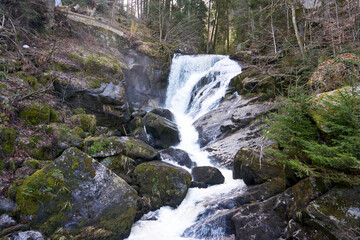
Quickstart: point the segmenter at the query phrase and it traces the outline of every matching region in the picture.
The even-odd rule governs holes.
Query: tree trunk
[[[208,18],[207,25],[208,23],[207,30],[207,46],[206,44],[207,48],[206,53],[209,53],[209,47],[210,31],[210,24],[211,8],[211,0],[209,0],[208,13]]]
[[[298,30],[296,18],[296,9],[294,4],[291,0],[287,0],[291,8],[292,16],[292,21],[294,30],[296,37],[301,53],[303,57],[304,59],[305,57],[305,56],[303,44]]]
[[[273,10],[274,0],[272,0],[271,3],[271,13],[270,17],[271,23],[271,29],[273,41],[274,49],[275,54],[277,54],[277,48],[275,34],[273,22]]]

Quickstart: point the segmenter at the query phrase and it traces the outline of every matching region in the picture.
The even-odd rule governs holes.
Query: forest
[[[172,240],[198,239],[215,240],[279,240],[352,240],[360,237],[360,0],[0,0],[0,240],[18,239],[57,240],[83,239]]]

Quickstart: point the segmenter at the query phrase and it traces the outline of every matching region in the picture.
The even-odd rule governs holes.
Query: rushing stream
[[[206,152],[201,150],[198,142],[198,134],[193,124],[196,119],[211,110],[217,107],[220,101],[225,95],[230,80],[241,72],[240,66],[234,61],[230,60],[228,56],[212,55],[204,55],[190,56],[174,55],[169,78],[169,83],[165,108],[169,109],[173,112],[181,134],[181,143],[176,147],[187,151],[192,161],[197,162],[197,166],[212,166]],[[228,195],[245,185],[242,180],[232,180],[232,171],[224,169],[220,169],[225,178],[225,183],[220,185],[211,186],[206,189],[193,188],[189,189],[188,194],[179,207],[175,209],[168,207],[164,207],[154,212],[149,213],[133,225],[130,236],[127,240],[168,240],[201,238],[203,237],[200,232],[184,234],[184,231],[193,225],[199,220],[198,215],[204,211],[211,202],[217,202],[228,197]],[[210,237],[221,236],[223,230],[222,227],[211,226],[206,229],[206,237]]]

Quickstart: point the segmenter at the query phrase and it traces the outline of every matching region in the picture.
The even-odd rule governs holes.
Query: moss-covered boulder
[[[323,62],[319,65],[317,69],[313,74],[308,83],[308,84],[314,91],[318,93],[330,91],[352,84],[360,77],[359,64],[360,66],[360,57],[357,56],[351,53],[346,53]]]
[[[243,179],[246,184],[249,185],[260,184],[265,182],[269,179],[279,177],[284,177],[283,168],[272,158],[270,156],[264,155],[260,158],[260,153],[256,150],[244,147],[238,151],[234,158],[233,169],[233,179]]]
[[[325,134],[329,134],[330,133],[330,129],[326,126],[326,123],[325,123],[327,119],[323,116],[324,110],[329,111],[327,104],[333,104],[335,105],[339,103],[337,102],[344,102],[345,99],[348,98],[352,97],[354,92],[357,94],[360,94],[360,87],[354,88],[348,86],[342,88],[327,92],[320,93],[316,95],[311,99],[311,103],[312,107],[310,108],[309,109],[309,114],[312,119],[320,130],[322,132]]]
[[[21,186],[17,189],[16,202],[21,213],[32,216],[32,226],[42,230],[46,234],[50,237],[59,227],[78,233],[85,227],[91,226],[105,230],[110,233],[106,239],[122,239],[128,235],[136,213],[136,202],[138,197],[135,190],[130,187],[127,183],[107,168],[76,148],[69,148],[58,158],[50,165],[38,171],[26,179]]]
[[[153,148],[149,145],[142,141],[131,137],[118,137],[115,136],[111,137],[90,137],[85,139],[84,146],[84,151],[93,157],[107,157],[116,155],[121,153],[133,159],[152,160],[159,157],[159,153]]]
[[[60,123],[51,123],[50,127],[57,141],[56,140],[57,143],[55,148],[56,154],[57,155],[67,148],[72,146],[76,147],[81,148],[81,147],[83,143],[83,132],[82,128],[78,128],[78,127],[72,129],[68,126],[64,124]]]
[[[80,127],[86,132],[94,133],[96,129],[96,119],[95,115],[87,114],[77,114],[72,117],[73,122],[78,126]]]
[[[107,157],[101,161],[101,165],[102,164],[109,169],[122,178],[127,182],[132,185],[132,174],[135,168],[136,162],[135,160],[122,154],[118,154],[114,156]]]
[[[192,177],[190,173],[183,169],[164,162],[158,161],[150,161],[152,162],[143,163],[137,166],[134,172],[134,177],[139,188],[139,195],[147,197],[151,202],[151,207],[153,210],[165,205],[175,207],[179,205],[185,197],[191,182]]]
[[[151,135],[152,139],[151,144],[152,145],[157,148],[164,148],[162,149],[168,148],[179,143],[180,142],[180,138],[179,131],[177,125],[173,122],[165,118],[153,113],[149,112],[150,113],[147,113],[143,120],[146,127],[147,133]]]
[[[16,136],[16,132],[13,128],[5,127],[1,127],[0,130],[0,152],[2,152],[2,154],[0,154],[0,158],[2,157],[1,155],[4,154],[5,156],[10,154],[13,150],[15,145]],[[0,167],[1,169],[1,165]]]
[[[46,104],[33,104],[35,105],[28,106],[23,109],[20,113],[20,117],[25,120],[25,122],[31,125],[46,124],[50,122],[59,122],[59,117],[57,112]]]
[[[329,239],[346,240],[358,239],[360,230],[360,186],[350,187],[336,186],[325,194],[310,203],[303,212],[303,220],[305,224],[323,233],[329,237]]]
[[[262,70],[256,67],[250,67],[245,70],[240,74],[236,76],[232,79],[231,80],[229,84],[229,90],[228,90],[230,93],[237,92],[242,95],[250,93],[266,93],[268,94],[272,92],[274,87],[273,80],[273,78],[267,74],[263,73]]]

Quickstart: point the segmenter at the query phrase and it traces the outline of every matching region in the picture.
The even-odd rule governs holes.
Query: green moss
[[[60,120],[59,115],[57,111],[51,108],[50,109],[50,122],[60,122]]]
[[[1,83],[0,85],[0,89],[7,89],[7,87],[5,83]]]
[[[39,168],[39,161],[38,161],[35,159],[29,159],[25,161],[24,164],[25,165],[30,166],[34,168]]]
[[[71,132],[82,138],[86,137],[85,136],[85,133],[83,129],[79,127],[75,127],[75,128],[71,130]]]
[[[86,80],[89,82],[89,87],[92,88],[97,89],[95,88],[100,88],[102,83],[110,83],[110,80],[106,78],[98,78],[90,77]]]
[[[72,117],[73,122],[79,126],[86,132],[94,133],[95,132],[96,124],[96,119],[94,115],[86,114],[79,114]]]
[[[31,75],[27,76],[26,76],[25,80],[31,87],[36,88],[38,84],[37,78]]]
[[[31,155],[35,158],[40,160],[44,160],[53,159],[54,157],[54,150],[52,145],[42,145],[44,146],[36,147],[38,148],[32,150]]]
[[[94,154],[98,153],[107,148],[107,145],[108,147],[110,143],[109,141],[105,141],[99,142],[101,141],[97,141],[93,143],[90,148],[90,155],[96,155]]]
[[[64,195],[63,197],[67,195],[67,193],[64,189],[68,188],[67,187],[64,177],[61,171],[57,169],[53,168],[46,168],[39,170],[29,177],[25,179],[23,183],[17,190],[16,198],[16,202],[18,206],[19,211],[24,214],[31,215],[36,215],[45,202],[49,202],[53,200],[58,201],[63,200],[63,198],[59,198],[59,195]],[[60,209],[57,210],[60,211]]]
[[[69,53],[68,52],[67,57],[69,60],[74,60],[80,62],[78,63],[83,63],[84,61],[83,57],[80,56],[80,55],[73,53]]]
[[[75,108],[77,109],[73,109],[74,114],[78,115],[79,114],[86,114],[85,110],[82,108]]]
[[[121,214],[120,215],[119,210],[115,210],[112,214],[109,214],[107,218],[102,218],[99,223],[99,226],[107,230],[111,231],[114,235],[119,236],[119,235],[124,238],[130,231],[131,227],[133,223],[136,212],[135,208],[128,208],[127,211]]]
[[[45,123],[49,123],[50,121],[50,107],[44,104],[40,104],[42,105],[34,105],[26,107],[25,109],[20,112],[20,117],[25,120],[25,122],[31,125],[35,125]]]
[[[0,130],[0,149],[4,154],[5,155],[9,155],[13,150],[15,145],[16,135],[16,131],[12,128],[5,127],[1,127]]]

